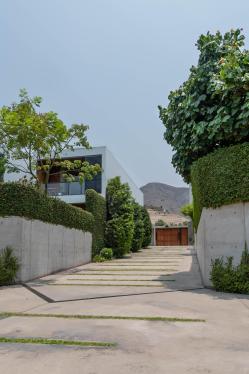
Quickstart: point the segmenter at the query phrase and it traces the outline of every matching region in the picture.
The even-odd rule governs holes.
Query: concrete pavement
[[[26,312],[36,314],[46,314],[112,316],[154,316],[203,319],[207,322],[172,322],[129,320],[69,319],[50,317],[10,317],[0,319],[0,336],[19,337],[37,337],[84,340],[108,341],[117,343],[117,348],[91,348],[12,344],[0,343],[0,360],[1,370],[9,374],[50,373],[57,374],[98,374],[115,373],[126,374],[130,371],[145,374],[157,373],[161,374],[170,373],[249,373],[249,296],[218,293],[212,290],[202,289],[198,267],[194,253],[185,248],[152,248],[135,255],[130,259],[117,260],[109,267],[104,264],[91,264],[32,282],[31,286],[59,301],[48,303],[28,290],[20,286],[0,289],[0,311]],[[97,282],[103,286],[72,286],[72,278],[79,276],[81,284]],[[121,282],[134,282],[137,276],[147,286],[120,286]],[[137,260],[143,270],[121,271],[126,263],[133,269],[138,266]],[[115,269],[118,265],[118,276],[107,270],[110,275],[106,275],[106,268]],[[168,261],[174,261],[177,270],[168,270]],[[68,298],[84,298],[77,301],[63,301]],[[160,278],[175,279],[161,284]],[[153,270],[144,272],[154,260]],[[152,283],[154,278],[157,286],[146,287]],[[105,298],[86,299],[95,295]],[[107,281],[106,277],[112,286],[104,286]],[[50,285],[45,282],[53,282],[57,285]],[[142,261],[148,261],[147,268]],[[164,270],[154,271],[162,266]]]

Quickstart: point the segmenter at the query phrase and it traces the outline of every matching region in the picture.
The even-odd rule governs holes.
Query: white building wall
[[[132,194],[134,198],[139,204],[144,205],[144,197],[142,192],[130,177],[124,169],[108,149],[106,147],[105,152],[105,168],[104,172],[106,180],[105,183],[105,187],[106,189],[106,184],[108,180],[116,176],[120,176],[121,182],[124,183],[128,183],[132,192]]]

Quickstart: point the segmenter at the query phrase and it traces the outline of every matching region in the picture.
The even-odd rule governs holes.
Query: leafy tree
[[[142,208],[138,203],[134,203],[134,231],[132,245],[132,249],[131,247],[132,252],[136,252],[140,249],[142,248],[145,230],[144,231],[143,212]]]
[[[166,109],[159,106],[160,117],[166,128],[164,136],[175,152],[173,156],[172,163],[188,183],[190,179],[190,167],[194,161],[220,147],[248,141],[249,135],[249,51],[244,49],[244,37],[239,29],[228,32],[223,35],[219,32],[213,34],[201,35],[197,42],[197,47],[200,53],[197,66],[191,66],[189,79],[176,90],[171,92],[169,96],[169,103]]]
[[[100,171],[100,165],[91,165],[87,162],[79,160],[72,161],[60,159],[61,152],[65,150],[73,150],[74,146],[90,147],[85,134],[89,126],[81,124],[74,124],[68,128],[55,112],[51,112],[41,113],[37,111],[42,101],[41,97],[30,98],[26,90],[22,89],[19,95],[20,99],[20,103],[13,103],[10,107],[5,106],[0,109],[0,139],[1,149],[5,158],[5,168],[8,173],[13,172],[22,172],[28,175],[40,185],[39,171],[43,172],[45,177],[43,182],[47,185],[53,167],[59,167],[64,178],[69,182],[74,180],[77,174],[81,183],[85,179],[90,179]]]
[[[106,191],[107,214],[106,235],[106,246],[113,249],[114,256],[121,257],[130,251],[132,243],[134,229],[133,212],[133,201],[130,189],[128,184],[121,184],[120,177],[116,177],[109,180]]]
[[[192,221],[193,219],[193,204],[191,203],[189,204],[185,204],[185,205],[181,207],[181,213],[191,218]]]
[[[151,244],[152,234],[152,226],[149,214],[146,208],[144,207],[142,207],[142,216],[144,228],[144,232],[143,239],[142,247],[146,247],[150,245]]]

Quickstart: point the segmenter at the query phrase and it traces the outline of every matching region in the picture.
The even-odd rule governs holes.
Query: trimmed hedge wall
[[[43,192],[29,186],[25,186],[17,183],[0,183],[0,216],[19,216],[31,219],[36,219],[45,222],[60,225],[85,231],[93,232],[94,223],[94,219],[92,214],[76,207],[70,205],[58,199],[46,196]]]
[[[191,178],[194,208],[194,215],[193,219],[195,228],[197,229],[203,207],[210,207],[215,208],[224,205],[240,202],[249,201],[249,143],[245,143],[223,148],[221,148],[201,158],[192,165],[191,172]]]
[[[92,213],[94,220],[93,234],[92,251],[92,256],[99,254],[101,250],[105,247],[105,238],[106,216],[106,202],[104,198],[99,194],[95,191],[89,188],[86,192],[86,210]]]

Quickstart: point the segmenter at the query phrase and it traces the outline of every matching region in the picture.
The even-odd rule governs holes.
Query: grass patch
[[[12,343],[31,344],[35,344],[56,345],[74,346],[95,347],[113,347],[117,345],[116,343],[105,342],[87,341],[65,340],[57,339],[35,338],[18,338],[4,337],[0,337],[0,343]]]
[[[65,314],[49,314],[33,313],[11,312],[1,312],[0,315],[5,318],[10,317],[36,317],[53,318],[76,319],[94,319],[113,320],[111,319],[118,320],[137,320],[152,321],[175,322],[207,322],[203,319],[181,318],[176,317],[144,316],[121,316],[99,315],[81,315],[75,314],[77,315]]]
[[[155,274],[134,274],[114,273],[115,274],[111,273],[100,273],[102,274],[94,273],[89,274],[81,273],[70,273],[66,275],[75,276],[79,276],[77,275],[83,276],[87,276],[91,275],[89,276],[96,275],[106,276],[115,275],[115,276],[118,275],[131,277],[129,276],[150,276]],[[168,274],[164,274],[164,276],[171,276],[172,274],[170,273]]]
[[[126,279],[90,279],[82,278],[84,279],[78,278],[74,278],[76,279],[66,279],[69,281],[103,281],[120,282],[118,281],[123,282],[128,280]],[[130,279],[127,281],[131,281],[152,282],[164,282],[162,281],[169,282],[173,282],[176,280],[174,279]]]

